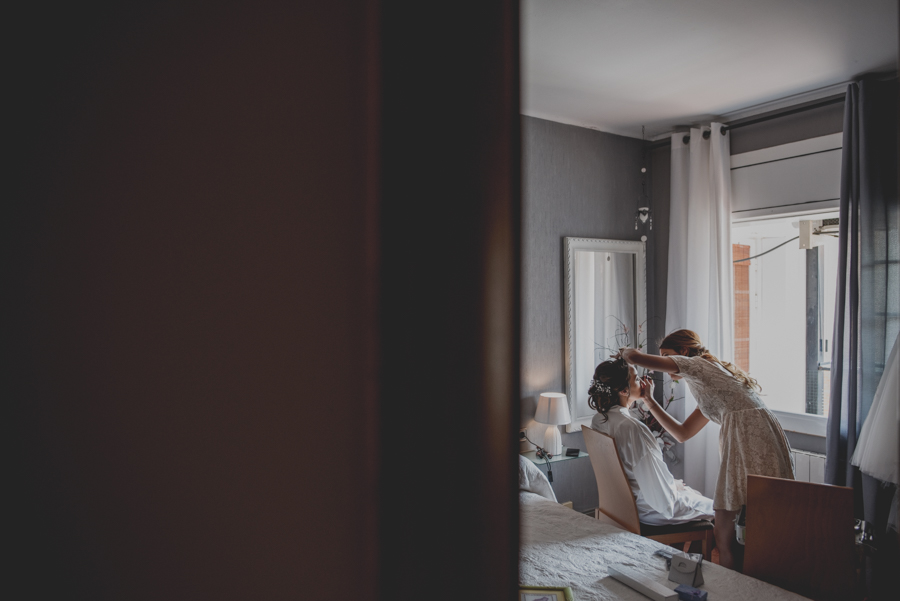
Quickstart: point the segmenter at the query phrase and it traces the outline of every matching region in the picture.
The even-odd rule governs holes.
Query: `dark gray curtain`
[[[877,534],[884,531],[893,491],[849,464],[862,426],[867,415],[900,324],[900,246],[898,242],[897,145],[898,79],[888,81],[864,80],[848,86],[845,105],[840,216],[840,244],[833,341],[831,396],[827,429],[826,483],[854,487],[857,516],[874,525]],[[870,594],[878,593],[884,574],[879,558],[873,557],[867,567],[867,583]],[[892,537],[886,537],[883,542],[890,546]]]

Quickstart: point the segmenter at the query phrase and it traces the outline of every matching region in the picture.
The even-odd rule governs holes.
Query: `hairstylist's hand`
[[[621,358],[627,362],[630,363],[629,357],[632,353],[637,352],[635,349],[627,347],[623,347],[619,349],[618,357]]]
[[[645,403],[650,402],[655,402],[653,395],[655,385],[650,375],[646,375],[640,378],[641,396]]]

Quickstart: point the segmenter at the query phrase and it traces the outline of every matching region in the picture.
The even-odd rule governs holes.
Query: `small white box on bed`
[[[678,599],[677,593],[637,572],[621,565],[609,565],[608,572],[610,576],[655,601],[674,601]]]

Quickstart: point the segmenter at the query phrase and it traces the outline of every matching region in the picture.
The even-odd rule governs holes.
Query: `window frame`
[[[833,134],[761,149],[731,156],[732,181],[734,186],[735,170],[771,163],[792,164],[792,168],[809,176],[824,169],[830,173],[835,162],[840,163],[843,133],[838,132]],[[833,190],[823,193],[818,186],[809,187],[786,185],[784,190],[779,189],[780,197],[769,199],[773,202],[760,202],[757,197],[746,207],[737,202],[731,215],[731,225],[791,217],[802,219],[814,219],[819,215],[836,211],[839,207],[839,185],[832,183]],[[822,437],[826,436],[827,416],[770,409],[786,431]],[[735,191],[739,196],[744,188],[737,186]],[[796,174],[792,173],[790,182],[796,183]],[[819,155],[814,165],[812,155]],[[826,375],[826,387],[830,378]]]
[[[827,415],[793,412],[769,408],[785,431],[821,437],[826,437],[827,421]],[[782,213],[776,216],[772,216],[749,218],[731,219],[732,228],[737,224],[745,224],[749,222],[756,222],[795,217],[799,219],[813,219],[819,216],[834,216],[834,210],[819,209],[812,211],[805,210],[798,213]],[[828,387],[830,378],[827,374],[824,385]],[[825,370],[828,375],[831,370]]]
[[[785,431],[787,431],[822,437],[826,436],[827,416],[795,413],[778,410],[771,410]]]

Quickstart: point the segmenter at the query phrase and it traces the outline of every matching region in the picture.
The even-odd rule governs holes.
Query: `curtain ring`
[[[704,130],[702,135],[704,139],[709,139],[711,135],[711,131],[709,130]]]
[[[685,135],[682,139],[682,140],[684,144],[688,144],[690,140],[690,135]]]

